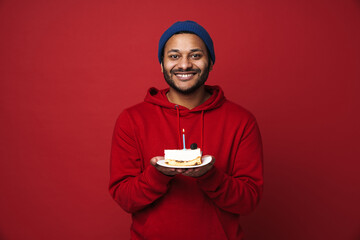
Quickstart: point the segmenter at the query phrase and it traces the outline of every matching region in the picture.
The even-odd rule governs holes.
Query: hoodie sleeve
[[[248,214],[250,212],[256,207],[262,195],[263,183],[263,158],[261,138],[258,126],[255,119],[251,119],[246,126],[241,135],[238,146],[236,150],[235,159],[228,159],[233,162],[233,170],[228,174],[216,168],[216,162],[214,167],[206,174],[198,178],[197,182],[201,188],[206,194],[218,207],[226,211],[242,215]]]
[[[113,135],[111,151],[110,170],[110,176],[109,191],[114,200],[127,212],[132,213],[142,209],[149,205],[164,194],[165,194],[168,188],[168,184],[172,177],[167,176],[157,171],[154,167],[150,165],[142,171],[141,168],[141,158],[137,146],[132,122],[128,114],[125,110],[119,117],[116,123]]]

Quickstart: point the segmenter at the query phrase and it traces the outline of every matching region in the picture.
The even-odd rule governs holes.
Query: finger
[[[156,166],[157,164],[158,159],[155,157],[151,159],[150,162],[151,165]]]
[[[177,169],[176,170],[177,173],[182,173],[186,171],[186,169],[182,169],[179,168]]]
[[[152,166],[156,166],[157,162],[158,161],[154,158],[153,157],[150,161],[150,163]]]
[[[191,167],[190,169],[186,169],[183,173],[184,174],[190,174],[194,171]]]
[[[198,174],[193,170],[195,169],[191,169],[183,173],[183,175],[192,177]]]
[[[175,170],[167,169],[161,172],[165,173],[163,174],[171,175],[175,175],[176,174]]]
[[[157,162],[160,160],[163,160],[164,158],[165,157],[158,156],[157,157],[153,157],[150,161],[150,164],[154,166],[157,166]]]

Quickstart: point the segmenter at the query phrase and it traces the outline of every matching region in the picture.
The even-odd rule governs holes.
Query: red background
[[[1,0],[0,5],[0,154],[0,239],[125,239],[129,237],[130,216],[121,210],[111,198],[107,191],[110,143],[114,122],[121,110],[142,100],[149,86],[165,87],[157,57],[157,44],[161,34],[173,21],[190,19],[200,22],[211,34],[215,44],[217,61],[207,83],[222,86],[228,98],[244,106],[256,115],[262,132],[265,152],[265,190],[263,199],[256,211],[242,219],[245,231],[249,240],[360,239],[360,217],[359,130],[360,30],[360,4],[359,0],[265,1],[215,1],[211,0],[157,1],[131,1],[69,0],[61,1],[31,0]]]

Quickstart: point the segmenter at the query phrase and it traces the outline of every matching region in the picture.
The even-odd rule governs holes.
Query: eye
[[[168,57],[171,59],[178,59],[180,57],[177,55],[169,55]]]
[[[200,59],[202,56],[203,55],[199,53],[195,53],[191,55],[191,58],[196,59]]]

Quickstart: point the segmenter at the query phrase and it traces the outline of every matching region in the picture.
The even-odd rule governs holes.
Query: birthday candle
[[[182,133],[183,139],[183,149],[185,150],[186,149],[185,144],[185,131],[186,130],[182,129],[183,135]]]

